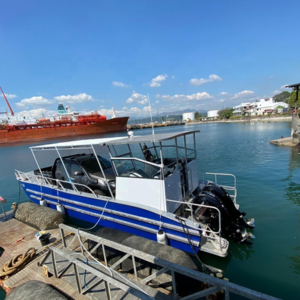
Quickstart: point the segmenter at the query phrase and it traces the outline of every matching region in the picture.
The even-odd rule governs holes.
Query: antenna
[[[148,95],[148,99],[149,105],[150,115],[152,126],[152,135],[154,135],[154,126],[152,118],[152,113],[150,101],[149,94]]]

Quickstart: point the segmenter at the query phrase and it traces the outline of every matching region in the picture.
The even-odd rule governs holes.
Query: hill
[[[288,92],[288,91],[285,91],[281,92],[281,93],[274,96],[273,98],[275,101],[276,102],[282,102],[289,103],[289,101],[291,93]]]

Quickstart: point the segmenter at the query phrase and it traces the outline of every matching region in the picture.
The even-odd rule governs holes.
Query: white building
[[[210,118],[218,118],[218,114],[219,110],[209,110],[211,111],[207,111],[207,117]]]
[[[186,112],[188,113],[183,113],[182,118],[183,121],[190,121],[188,120],[193,121],[195,120],[195,112]]]
[[[248,110],[248,114],[252,116],[260,115],[264,115],[266,114],[275,112],[278,106],[281,106],[285,108],[288,108],[288,104],[284,102],[275,102],[273,98],[268,98],[264,99],[260,99],[259,101],[252,103],[250,109]]]
[[[236,116],[244,115],[253,116],[264,115],[270,113],[274,113],[277,109],[278,106],[282,106],[284,108],[288,108],[288,104],[284,102],[275,102],[273,98],[271,97],[272,98],[261,99],[258,101],[250,103],[242,103],[239,105],[232,108],[234,109],[233,114]]]
[[[250,107],[251,103],[249,102],[247,103],[242,103],[239,105],[233,107],[234,111],[233,109],[233,115],[236,116],[242,116]]]

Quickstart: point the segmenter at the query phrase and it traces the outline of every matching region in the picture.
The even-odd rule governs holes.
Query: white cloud
[[[81,94],[73,95],[63,95],[55,97],[54,98],[54,99],[60,102],[66,102],[70,104],[78,103],[82,103],[91,101],[95,101],[94,100],[92,96],[85,93],[79,93]]]
[[[150,112],[151,107],[149,106],[145,106],[144,108],[143,106],[143,111],[146,112]]]
[[[115,86],[120,87],[127,87],[129,86],[124,83],[116,81],[114,81],[111,83]]]
[[[161,82],[167,80],[165,79],[169,76],[166,74],[164,75],[159,75],[151,80],[150,85],[150,87],[157,87],[161,86]]]
[[[221,92],[220,95],[227,95],[229,93],[225,92]]]
[[[43,108],[39,108],[37,109],[29,110],[25,110],[17,113],[14,115],[18,118],[19,117],[23,119],[24,115],[26,118],[26,119],[30,119],[34,118],[37,119],[47,117],[47,118],[52,117],[57,115],[57,111],[55,111],[47,110]]]
[[[194,78],[190,80],[190,84],[198,86],[209,82],[216,81],[220,81],[223,79],[217,75],[213,74],[211,74],[208,79],[201,78],[201,79]]]
[[[274,90],[272,93],[272,95],[277,95],[283,92],[281,91],[283,90]]]
[[[12,94],[8,94],[4,93],[7,99],[12,99],[17,97],[17,95]],[[0,96],[3,98],[4,98],[1,92]]]
[[[237,93],[232,96],[232,100],[233,99],[245,98],[253,95],[254,93],[254,91],[245,90],[241,92],[239,92]]]
[[[290,89],[285,87],[287,86],[285,85],[289,85],[287,84],[282,85],[279,89],[277,89],[272,92],[272,95],[276,95],[282,93],[284,91],[286,91]]]
[[[148,99],[146,95],[143,95],[138,93],[137,94],[134,90],[132,94],[126,101],[126,103],[134,103],[143,104],[143,105],[148,103]]]
[[[285,87],[289,84],[285,84],[280,87],[281,90],[287,89],[289,89]]]
[[[41,96],[36,96],[38,97],[34,97],[23,99],[19,102],[15,104],[19,107],[25,107],[23,108],[30,106],[39,106],[37,107],[44,106],[48,106],[53,104],[53,101],[48,100]]]
[[[185,102],[192,101],[197,101],[201,100],[212,99],[213,97],[206,92],[199,92],[194,94],[188,95],[180,94],[176,94],[172,96],[168,95],[157,95],[154,97],[162,99],[164,101],[181,101]]]

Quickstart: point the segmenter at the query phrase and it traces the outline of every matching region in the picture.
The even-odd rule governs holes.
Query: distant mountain
[[[183,113],[190,112],[198,112],[198,113],[207,115],[207,111],[203,110],[188,109],[184,109],[184,110],[173,111],[161,113],[156,113],[155,115],[155,111],[152,111],[152,118],[153,122],[161,122],[163,118],[164,121],[172,119],[173,120],[181,121]],[[142,117],[144,118],[138,117],[130,117],[128,124],[143,123],[150,123],[151,121],[150,115],[147,117]]]
[[[290,93],[288,91],[285,91],[281,92],[281,93],[274,96],[273,98],[275,101],[276,102],[283,102],[288,103],[290,98]]]

